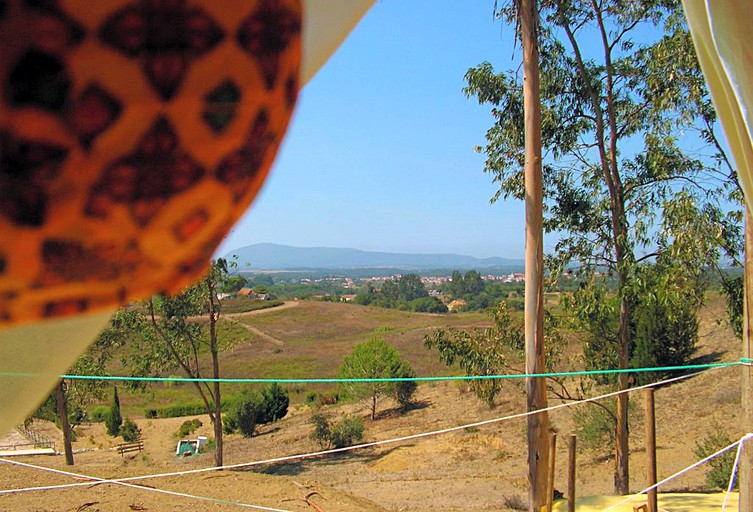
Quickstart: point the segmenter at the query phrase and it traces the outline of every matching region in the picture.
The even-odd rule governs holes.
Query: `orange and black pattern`
[[[217,244],[254,198],[265,178],[287,126],[297,96],[301,29],[301,0],[0,0],[0,325],[87,311],[160,292],[176,292],[200,276]]]

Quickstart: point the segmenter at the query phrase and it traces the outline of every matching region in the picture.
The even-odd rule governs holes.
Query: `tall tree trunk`
[[[744,310],[742,340],[742,357],[753,358],[753,216],[750,210],[746,205],[745,212],[744,286]],[[753,511],[753,441],[746,441],[743,446],[743,450],[741,455],[739,479],[740,484],[739,505],[739,511]],[[745,365],[742,368],[742,386],[743,432],[753,432],[753,366]]]
[[[629,432],[628,417],[629,399],[628,392],[617,395],[617,418],[615,432],[615,458],[614,493],[624,495],[629,493]],[[620,302],[620,313],[618,339],[618,365],[620,369],[629,368],[629,307],[627,298],[623,297]],[[627,390],[630,386],[628,373],[620,373],[617,380],[619,391]]]
[[[539,85],[538,24],[537,0],[520,0],[519,13],[522,38],[524,78],[525,168],[526,254],[525,283],[525,323],[526,373],[542,373],[546,371],[544,351],[543,318],[543,199],[541,153],[541,106]],[[529,512],[539,512],[547,502],[548,416],[546,412],[528,415],[527,425],[529,500]],[[547,408],[545,379],[528,377],[526,381],[527,408],[529,412]]]
[[[213,422],[215,438],[215,466],[219,467],[223,466],[223,432],[221,402],[221,393],[220,384],[218,380],[220,378],[219,357],[219,351],[217,337],[217,321],[219,318],[219,306],[216,302],[215,290],[210,278],[207,278],[207,284],[209,295],[209,320],[210,350],[212,358],[213,376],[214,381],[213,386],[213,397],[214,401],[213,405],[214,415]]]
[[[55,389],[55,396],[58,416],[60,417],[61,427],[63,434],[63,439],[66,464],[72,466],[74,465],[74,460],[73,456],[70,432],[70,427],[68,421],[68,412],[65,387],[65,382],[61,379]]]

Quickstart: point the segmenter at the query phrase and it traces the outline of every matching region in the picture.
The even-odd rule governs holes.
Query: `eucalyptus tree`
[[[629,369],[631,358],[631,306],[636,302],[641,265],[662,260],[667,272],[681,271],[695,278],[705,265],[717,263],[721,251],[735,252],[739,244],[739,212],[727,212],[724,205],[739,198],[734,172],[725,160],[715,129],[715,114],[678,0],[544,0],[540,8],[540,70],[544,157],[545,231],[556,233],[558,240],[546,263],[554,280],[565,270],[579,272],[586,286],[599,285],[597,277],[603,270],[617,279],[617,321],[611,334],[614,339],[614,366]],[[486,61],[467,71],[465,94],[491,106],[495,124],[486,133],[487,145],[478,149],[486,154],[485,170],[500,187],[493,199],[523,198],[524,143],[522,78],[517,70],[499,73]],[[615,492],[628,493],[628,395],[621,393],[617,406]],[[511,23],[516,22],[514,4],[497,13]],[[629,374],[618,376],[618,390],[629,389]],[[573,307],[582,311],[594,307],[593,303],[575,301]]]
[[[191,382],[204,405],[212,423],[215,437],[215,465],[223,466],[223,433],[222,426],[219,353],[221,348],[218,333],[218,323],[221,313],[221,304],[218,298],[218,291],[228,275],[228,264],[224,259],[218,259],[212,263],[206,276],[176,296],[154,296],[139,307],[119,312],[113,320],[111,327],[130,339],[130,350],[124,362],[135,376],[149,376],[178,367],[188,379],[212,378],[214,382]],[[203,368],[201,355],[208,351],[211,358],[211,368]]]

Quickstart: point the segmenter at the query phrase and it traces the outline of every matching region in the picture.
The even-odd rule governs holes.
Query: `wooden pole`
[[[576,470],[576,435],[571,434],[569,439],[568,456],[568,512],[575,512],[576,486],[575,474]]]
[[[645,388],[644,392],[645,396],[645,423],[647,466],[647,487],[653,486],[657,483],[656,454],[655,408],[654,399],[654,388]],[[657,499],[657,489],[655,488],[648,491],[647,495],[648,507],[648,512],[658,512]]]
[[[553,508],[554,481],[555,477],[556,457],[556,434],[552,433],[550,436],[549,453],[548,483],[547,490],[547,512],[551,512]]]
[[[525,330],[526,372],[530,374],[546,372],[543,339],[543,199],[541,153],[541,110],[539,84],[538,17],[536,0],[520,0],[518,12],[522,39],[524,80],[525,170],[525,213],[526,217],[525,284]],[[549,423],[547,412],[527,416],[527,429],[529,500],[529,512],[539,512],[546,501],[548,447],[547,440]],[[530,413],[547,407],[546,391],[544,378],[526,378],[527,409]]]
[[[61,427],[63,434],[65,458],[67,465],[73,466],[74,462],[70,434],[70,430],[67,416],[68,412],[65,396],[64,381],[61,379],[55,389],[55,396],[58,415],[60,417]]]
[[[742,357],[749,358],[753,357],[753,216],[747,206],[745,212],[744,289],[744,313],[742,339]],[[751,442],[745,442],[743,446],[740,463],[739,484],[740,489],[739,498],[739,511],[753,511],[753,447]],[[742,383],[741,398],[743,413],[743,423],[742,427],[744,433],[753,432],[753,367],[749,365],[742,365]]]

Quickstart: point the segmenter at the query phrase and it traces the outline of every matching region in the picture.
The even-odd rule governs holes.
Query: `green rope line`
[[[559,377],[570,377],[663,371],[680,371],[728,367],[749,364],[753,363],[753,359],[741,357],[739,361],[724,363],[713,363],[672,366],[601,370],[592,370],[544,373],[458,376],[408,377],[376,378],[304,378],[292,379],[270,378],[218,378],[144,377],[80,375],[61,375],[60,378],[74,380],[91,380],[114,381],[190,383],[256,383],[267,384],[271,383],[288,384],[341,383],[377,383],[410,382],[461,381],[478,380],[511,379]],[[26,373],[0,372],[0,376],[33,377],[34,374]]]

